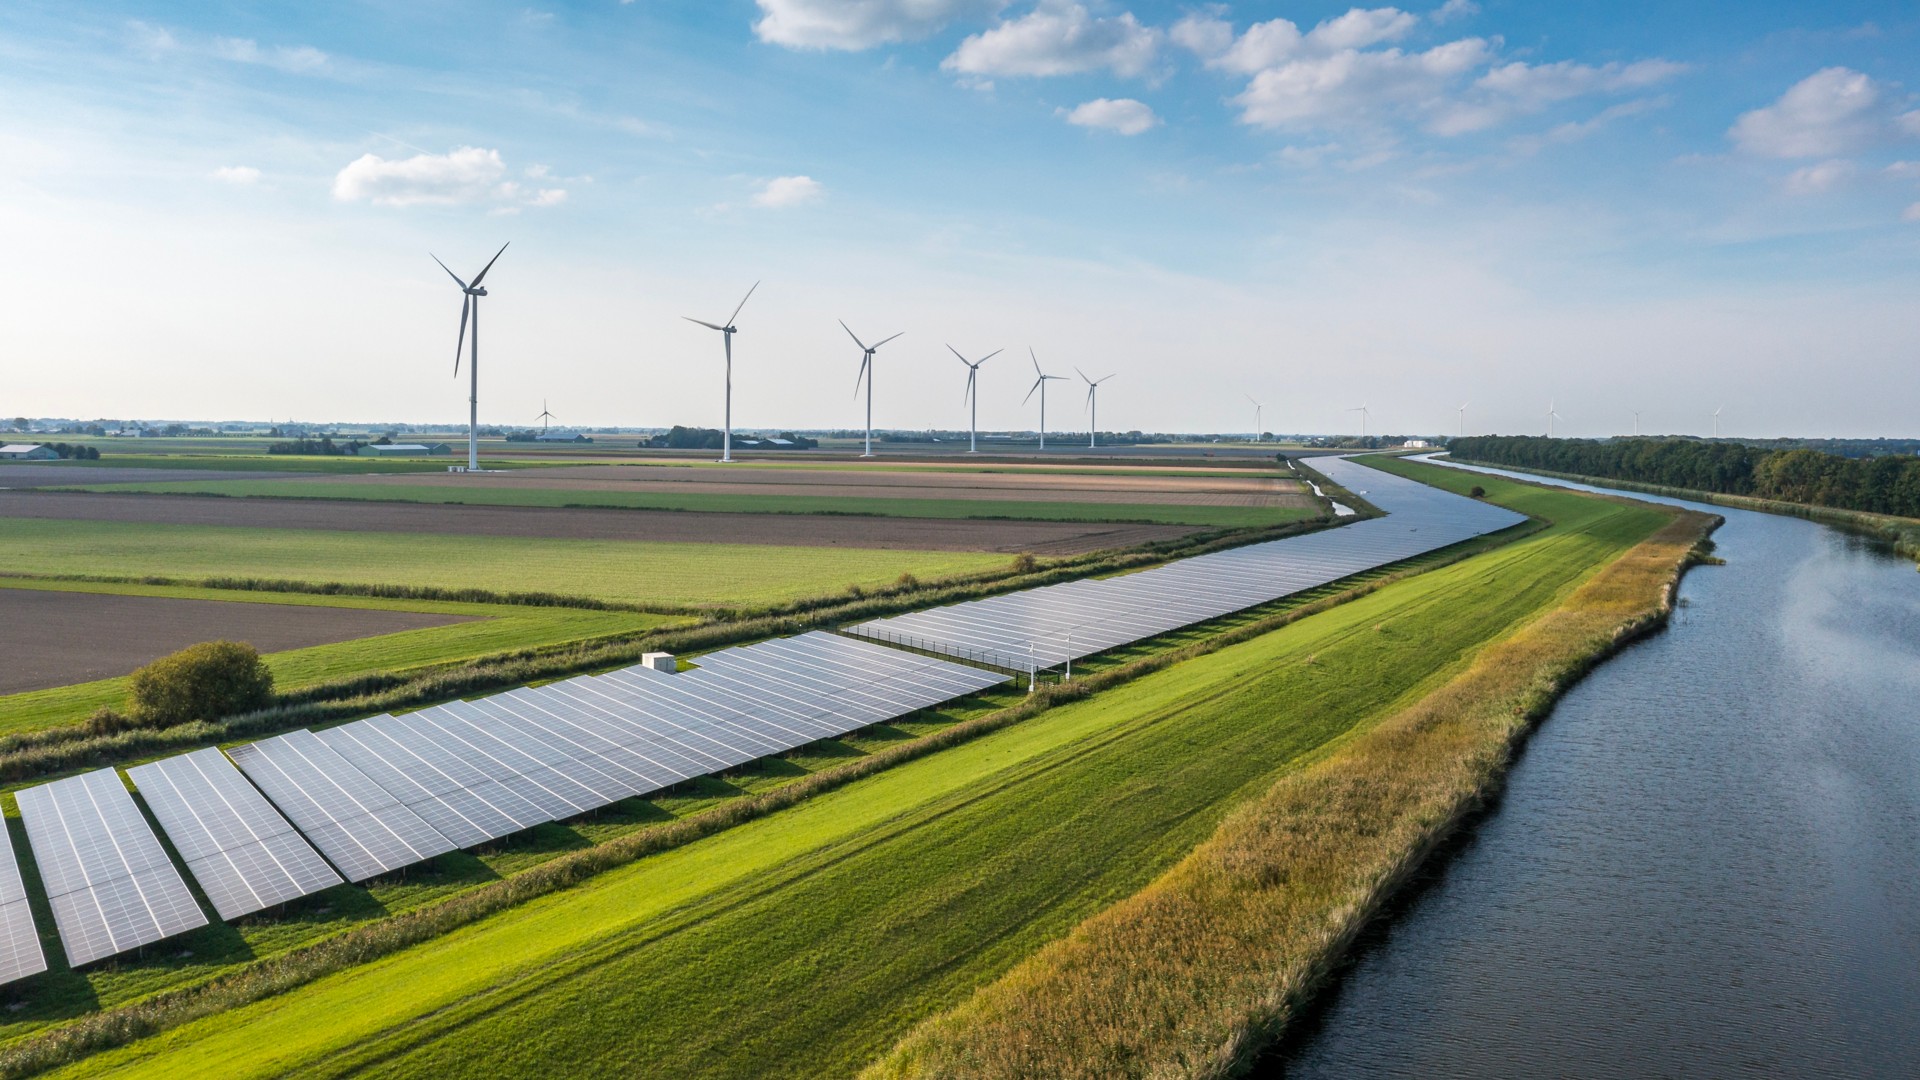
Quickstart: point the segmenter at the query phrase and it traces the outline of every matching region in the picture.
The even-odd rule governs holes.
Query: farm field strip
[[[593,1067],[681,1075],[847,1074],[922,1016],[949,1005],[1091,912],[1138,887],[1205,835],[1235,801],[1462,667],[1477,648],[1537,614],[1665,520],[1660,514],[1578,497],[1525,493],[1514,505],[1556,519],[1553,527],[1499,550],[1401,582],[1283,629],[1138,679],[1124,691],[1070,705],[687,846],[641,860],[419,947],[81,1063],[75,1074],[178,1069],[226,1075],[274,1072],[423,1074],[463,1068]]]

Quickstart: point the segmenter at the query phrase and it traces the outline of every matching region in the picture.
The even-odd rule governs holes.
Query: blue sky
[[[1440,3],[1403,9],[1321,4],[1130,4],[1064,0],[779,0],[635,3],[201,6],[11,3],[0,16],[0,285],[9,299],[0,411],[35,415],[447,419],[464,416],[464,387],[449,378],[459,297],[425,253],[469,273],[505,240],[483,331],[482,419],[526,423],[544,396],[567,422],[719,423],[718,343],[678,315],[717,319],[756,278],[766,281],[740,320],[735,419],[745,427],[854,424],[857,356],[834,319],[873,336],[908,331],[881,354],[875,422],[904,428],[960,424],[964,370],[943,348],[1009,351],[982,371],[982,425],[1032,427],[1030,346],[1053,372],[1121,373],[1101,394],[1103,427],[1244,431],[1258,396],[1275,431],[1350,431],[1365,401],[1377,430],[1451,431],[1464,401],[1471,430],[1540,430],[1551,399],[1574,435],[1647,430],[1705,432],[1717,406],[1729,434],[1913,435],[1920,398],[1920,15],[1904,5]],[[1049,427],[1083,423],[1072,395],[1055,394]]]

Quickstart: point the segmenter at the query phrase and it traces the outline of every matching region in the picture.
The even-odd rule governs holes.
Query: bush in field
[[[248,644],[216,640],[191,646],[139,669],[131,676],[130,712],[133,720],[144,727],[165,727],[198,719],[210,720],[263,708],[272,702],[273,678],[257,650]]]
[[[1469,492],[1470,497],[1478,499],[1482,499],[1486,497],[1486,492],[1483,486],[1478,485],[1474,485]]]

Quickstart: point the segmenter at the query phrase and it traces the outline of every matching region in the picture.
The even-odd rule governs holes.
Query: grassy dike
[[[1665,623],[1679,578],[1718,519],[1684,510],[1555,606],[1483,652],[1447,683],[1362,731],[1326,759],[1284,777],[1224,821],[1205,842],[1145,889],[1084,922],[951,1010],[920,1025],[864,1073],[867,1080],[931,1077],[1205,1077],[1233,1075],[1283,1030],[1330,973],[1361,928],[1430,852],[1499,784],[1515,744],[1573,681],[1614,650]],[[1388,469],[1459,490],[1478,482],[1501,498],[1514,484],[1396,461]]]
[[[1499,493],[1555,524],[1505,547],[1380,589],[1289,624],[1037,695],[1044,700],[980,718],[844,776],[828,778],[711,829],[688,821],[672,846],[645,832],[508,880],[463,902],[489,907],[387,948],[396,926],[329,946],[339,956],[286,980],[261,970],[263,997],[221,987],[30,1040],[4,1055],[10,1076],[68,1061],[74,1074],[254,1075],[371,1072],[398,1076],[530,1069],[687,1077],[851,1074],[923,1018],[950,1007],[1105,906],[1136,893],[1214,831],[1227,812],[1446,683],[1475,654],[1535,619],[1668,520],[1660,512],[1509,483]]]

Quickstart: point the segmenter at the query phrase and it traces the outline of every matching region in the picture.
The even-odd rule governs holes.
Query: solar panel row
[[[27,895],[8,831],[0,821],[0,983],[6,983],[46,970],[47,965],[33,920]]]
[[[1321,458],[1312,464],[1334,481],[1364,496],[1388,514],[1338,528],[1207,554],[1121,577],[1070,582],[873,621],[851,628],[851,634],[1017,670],[1048,667],[1258,605],[1520,523],[1524,516],[1339,458]]]

